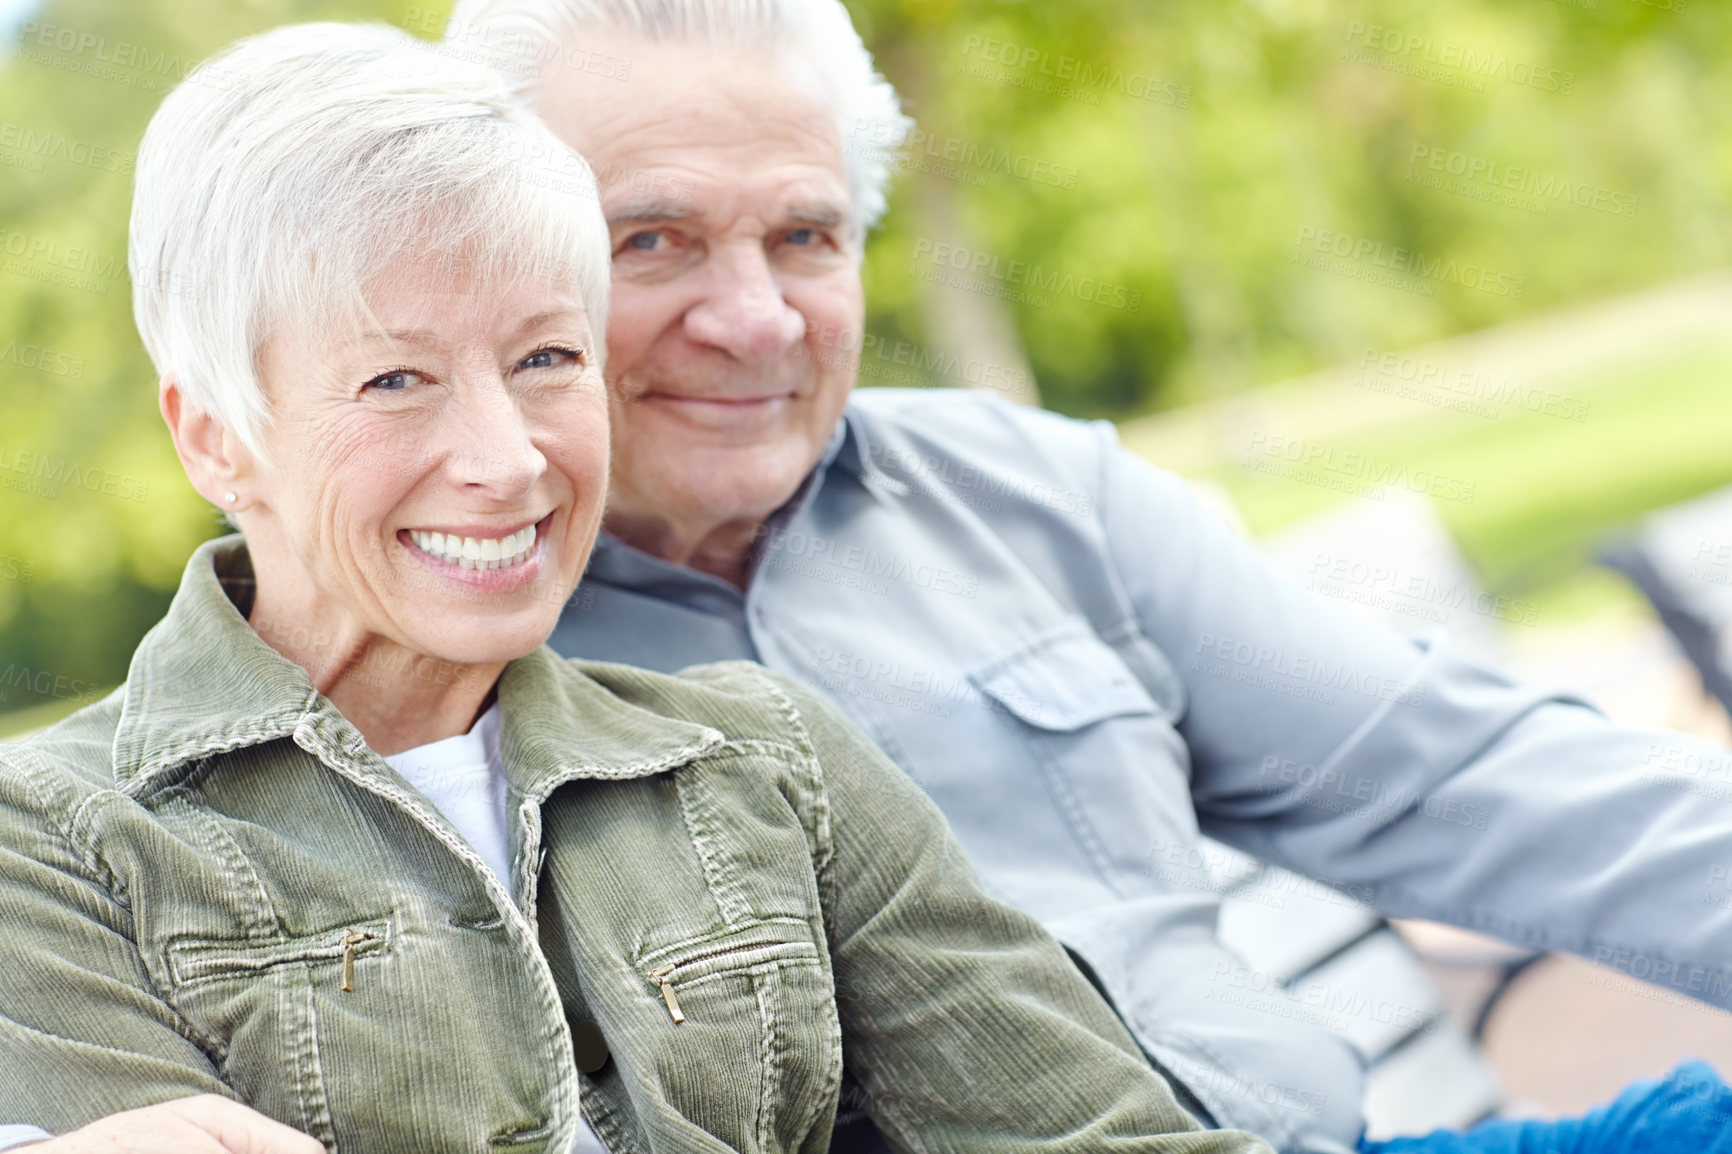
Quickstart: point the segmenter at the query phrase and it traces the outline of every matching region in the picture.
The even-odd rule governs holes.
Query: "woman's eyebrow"
[[[584,315],[581,309],[562,307],[540,311],[526,318],[517,326],[517,334],[521,335],[541,327],[553,321],[576,319]]]
[[[432,330],[419,329],[385,331],[373,330],[364,331],[347,340],[336,342],[335,348],[347,348],[364,344],[373,344],[396,343],[427,346],[436,343],[440,336]]]
[[[440,334],[427,328],[383,331],[374,330],[362,333],[346,341],[339,342],[335,347],[346,348],[364,344],[378,344],[393,343],[423,346],[436,345],[441,339]],[[581,309],[563,307],[539,311],[526,318],[517,325],[516,332],[519,336],[554,321],[573,319],[583,315]]]

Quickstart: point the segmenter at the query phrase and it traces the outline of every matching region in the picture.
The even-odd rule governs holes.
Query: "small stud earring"
[[[224,494],[226,504],[234,505],[238,499],[237,494],[233,491],[229,491]]]

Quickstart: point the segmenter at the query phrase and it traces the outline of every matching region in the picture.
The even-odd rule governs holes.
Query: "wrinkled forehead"
[[[574,270],[540,262],[531,253],[454,251],[434,248],[405,254],[352,278],[344,277],[316,302],[286,302],[273,318],[259,354],[262,364],[281,353],[342,361],[389,349],[453,352],[501,345],[527,334],[557,329],[576,339],[591,340],[593,315],[586,307],[582,286]]]
[[[571,279],[552,279],[524,270],[421,268],[410,267],[370,285],[360,308],[349,316],[349,338],[375,342],[382,340],[432,347],[469,341],[505,341],[552,326],[587,330],[587,314],[579,286]]]
[[[557,134],[587,157],[603,190],[603,206],[611,218],[629,201],[632,213],[675,212],[690,200],[777,201],[781,210],[800,204],[816,211],[848,211],[843,135],[834,103],[812,64],[778,44],[713,45],[684,41],[655,41],[628,33],[610,33],[589,47],[631,62],[624,75],[600,75],[555,64],[543,79],[538,109]]]

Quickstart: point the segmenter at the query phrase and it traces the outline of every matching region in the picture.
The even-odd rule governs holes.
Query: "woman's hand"
[[[33,1154],[326,1154],[323,1144],[238,1103],[216,1095],[200,1095],[115,1114],[50,1140],[18,1147]]]

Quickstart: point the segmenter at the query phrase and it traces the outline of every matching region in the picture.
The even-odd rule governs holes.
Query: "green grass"
[[[1732,343],[1706,347],[1655,350],[1654,356],[1551,387],[1589,402],[1587,418],[1580,422],[1524,412],[1494,421],[1418,408],[1412,419],[1328,440],[1337,453],[1356,452],[1439,473],[1475,487],[1471,501],[1436,500],[1437,510],[1489,590],[1542,601],[1551,615],[1589,614],[1628,598],[1628,589],[1589,565],[1596,545],[1655,510],[1732,483]],[[1261,474],[1234,463],[1218,463],[1197,472],[1227,487],[1255,534],[1269,532],[1349,498],[1320,485]]]

